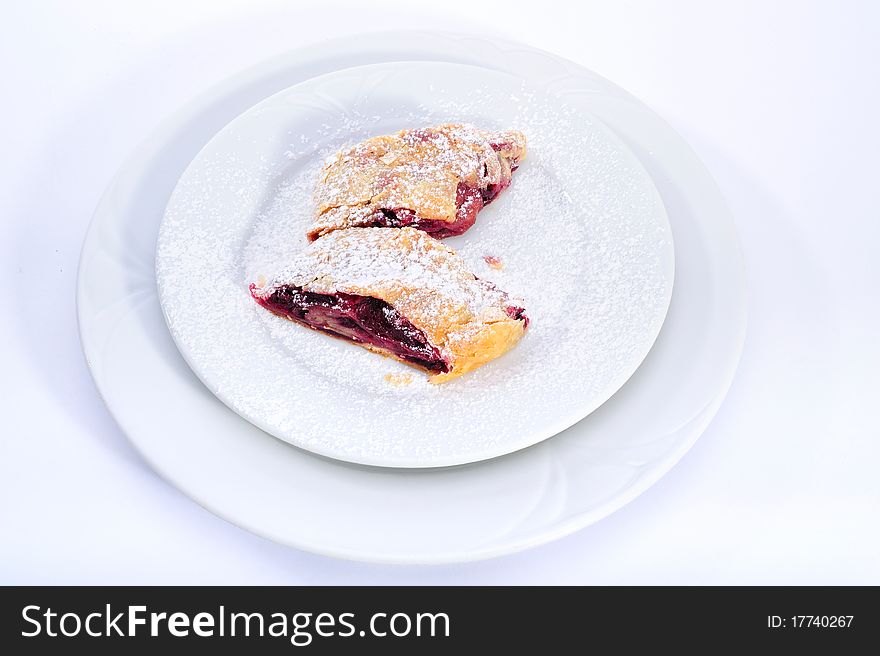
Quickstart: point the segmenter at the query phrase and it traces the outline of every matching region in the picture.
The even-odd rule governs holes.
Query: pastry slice
[[[522,133],[515,131],[491,132],[466,124],[444,124],[438,126],[400,131],[396,134],[368,139],[331,157],[322,168],[316,192],[317,216],[307,235],[311,241],[334,230],[355,227],[414,227],[439,238],[462,234],[475,223],[477,213],[511,183],[512,173],[525,156],[526,140]]]
[[[252,296],[263,307],[280,316],[322,332],[337,336],[424,370],[435,383],[448,381],[493,360],[512,348],[524,334],[528,321],[520,302],[468,271],[460,255],[427,234],[412,228],[351,228],[332,232],[312,243],[286,268],[265,284],[250,286]]]

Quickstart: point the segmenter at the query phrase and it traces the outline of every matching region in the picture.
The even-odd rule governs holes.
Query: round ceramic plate
[[[646,490],[677,462],[702,432],[719,407],[733,378],[745,335],[744,275],[733,222],[715,183],[687,143],[650,109],[606,80],[570,62],[517,43],[500,42],[482,37],[425,33],[391,33],[338,40],[292,52],[228,80],[183,109],[156,131],[121,169],[98,206],[83,246],[77,289],[78,319],[85,354],[101,396],[133,445],[157,472],[201,505],[230,522],[278,542],[328,555],[381,562],[436,563],[488,558],[550,541],[602,519]],[[304,80],[358,64],[414,60],[448,61],[513,72],[564,97],[588,101],[591,113],[615,131],[639,158],[662,196],[675,241],[676,281],[666,321],[649,356],[620,391],[588,417],[551,440],[507,456],[453,468],[413,470],[366,467],[320,457],[272,437],[229,410],[192,374],[169,335],[157,297],[154,248],[165,205],[181,174],[211,137],[234,117],[262,99]]]
[[[404,467],[435,467],[478,461],[522,449],[566,429],[600,406],[624,384],[648,353],[663,323],[672,290],[674,261],[671,231],[662,203],[650,177],[626,146],[582,107],[508,74],[460,64],[414,61],[357,67],[314,78],[274,95],[238,117],[209,142],[184,173],[167,206],[157,245],[157,275],[160,300],[174,340],[197,375],[230,408],[271,434],[319,454],[362,464]],[[517,128],[529,137],[528,156],[514,176],[512,187],[481,213],[475,226],[463,236],[448,240],[476,274],[523,300],[531,323],[525,339],[512,351],[471,374],[439,386],[405,365],[286,321],[255,305],[248,290],[249,284],[283,269],[306,244],[305,235],[315,217],[312,196],[321,164],[342,146],[380,134],[445,122],[469,122],[488,129]],[[486,255],[502,262],[502,269],[489,266]]]

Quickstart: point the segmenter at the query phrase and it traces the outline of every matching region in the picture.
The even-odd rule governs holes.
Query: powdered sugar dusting
[[[554,97],[503,74],[447,64],[393,64],[340,72],[299,86],[270,99],[233,122],[200,155],[182,179],[168,207],[159,242],[157,268],[163,306],[172,332],[196,372],[226,403],[261,427],[300,446],[343,459],[390,465],[439,465],[488,457],[519,448],[564,428],[603,402],[626,380],[647,352],[662,323],[671,290],[672,247],[662,207],[648,176],[607,130]],[[246,286],[283,270],[307,244],[305,235],[314,216],[313,189],[323,162],[340,149],[373,136],[445,122],[468,122],[490,130],[520,129],[529,139],[529,150],[509,188],[481,212],[473,229],[444,243],[456,249],[472,272],[522,300],[531,322],[525,337],[510,353],[459,379],[437,387],[410,367],[288,322],[255,305]],[[388,376],[414,375],[411,385],[389,385]],[[499,270],[482,259],[488,252],[505,263]]]
[[[504,319],[506,305],[519,302],[485,280],[475,279],[459,256],[451,249],[422,232],[412,228],[352,228],[331,233],[304,249],[259,292],[263,298],[282,286],[293,286],[321,294],[343,293],[361,295],[400,295],[401,289],[405,296],[393,304],[404,316],[424,331],[433,328],[440,330],[447,321],[443,316],[448,310],[456,314],[465,313],[490,321]]]
[[[356,227],[333,231],[311,244],[264,287],[254,287],[254,294],[261,300],[267,299],[280,289],[292,287],[319,294],[333,295],[338,293],[374,297],[386,302],[425,336],[431,346],[437,348],[449,369],[446,378],[453,378],[488,360],[487,355],[497,356],[502,343],[510,347],[521,338],[526,322],[510,315],[521,308],[522,302],[509,296],[490,282],[475,277],[455,251],[423,232],[413,228]]]
[[[460,183],[483,192],[493,184],[502,189],[510,183],[511,169],[525,154],[526,141],[522,133],[514,131],[490,132],[470,124],[452,123],[403,130],[395,134],[377,136],[340,151],[326,159],[318,178],[316,201],[318,216],[310,231],[313,237],[338,228],[373,225],[383,211],[411,211],[422,220],[452,223],[458,211],[457,193]],[[465,214],[480,196],[473,194],[463,203]]]

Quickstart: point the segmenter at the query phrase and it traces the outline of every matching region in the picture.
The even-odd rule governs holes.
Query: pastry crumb
[[[395,387],[401,387],[410,385],[413,381],[413,376],[408,373],[397,374],[393,373],[389,373],[384,376],[385,381]]]
[[[500,270],[504,268],[503,261],[499,257],[492,255],[484,255],[483,258],[487,265],[492,268],[496,270]]]

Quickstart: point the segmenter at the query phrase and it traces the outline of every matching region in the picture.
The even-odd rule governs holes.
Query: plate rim
[[[501,539],[499,544],[481,549],[461,550],[427,555],[368,552],[355,548],[340,549],[278,535],[257,526],[247,519],[233,516],[193,492],[190,486],[172,476],[144,450],[129,430],[125,418],[116,412],[102,385],[98,364],[90,356],[90,339],[85,333],[86,316],[84,264],[97,248],[95,241],[99,226],[98,218],[126,172],[150,150],[150,146],[157,137],[166,137],[173,133],[172,127],[199,107],[206,108],[235,86],[242,87],[248,79],[274,71],[280,72],[283,66],[292,69],[303,66],[306,60],[311,67],[330,60],[333,47],[351,57],[356,52],[355,43],[367,51],[369,42],[361,35],[361,41],[348,37],[323,41],[320,46],[295,49],[268,59],[231,76],[197,96],[159,124],[130,154],[113,178],[101,197],[86,233],[80,258],[77,282],[77,316],[80,338],[89,368],[100,396],[129,442],[162,478],[208,510],[233,524],[283,544],[321,554],[354,560],[388,563],[411,563],[434,564],[469,561],[498,556],[541,544],[578,530],[610,514],[644,492],[676,464],[697,440],[722,403],[733,380],[744,344],[747,324],[747,298],[743,257],[730,211],[710,173],[684,139],[664,119],[650,112],[668,134],[674,137],[680,150],[701,175],[723,208],[734,257],[737,261],[736,276],[739,282],[736,291],[740,320],[727,357],[730,362],[716,397],[700,412],[698,428],[659,466],[654,469],[655,474],[632,487],[626,498],[602,508],[602,513],[579,513],[552,528],[534,532],[530,537],[517,540]],[[409,39],[431,38],[431,56],[454,58],[462,40],[478,39],[500,52],[522,50],[541,55],[560,66],[571,67],[599,79],[609,88],[643,105],[613,83],[580,66],[545,51],[519,43],[481,34],[419,31],[377,33]],[[394,57],[389,50],[382,50],[381,57]],[[416,48],[411,40],[407,48]],[[369,33],[371,41],[378,34]]]

